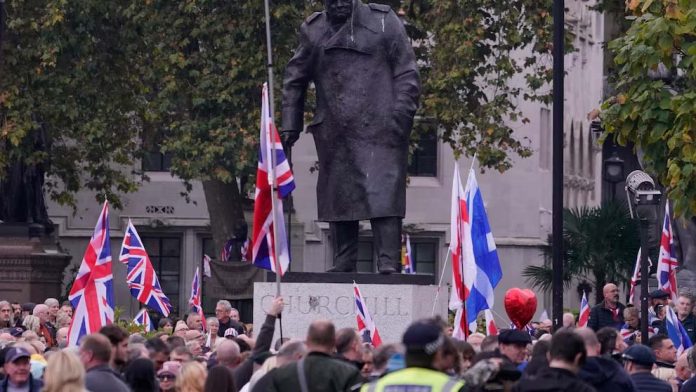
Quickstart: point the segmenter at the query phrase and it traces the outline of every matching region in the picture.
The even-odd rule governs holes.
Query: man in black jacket
[[[624,361],[624,366],[634,383],[637,392],[671,392],[672,388],[668,383],[657,378],[651,374],[651,370],[655,362],[655,356],[649,348],[641,344],[635,344],[627,349],[624,353],[622,357]]]
[[[609,326],[618,330],[624,325],[623,313],[625,306],[619,302],[619,293],[618,288],[615,284],[609,283],[604,286],[603,291],[604,300],[600,303],[594,306],[591,310],[589,320],[587,326],[596,332],[603,327]]]
[[[677,314],[691,341],[692,342],[696,342],[696,317],[693,313],[694,304],[691,296],[685,294],[681,294],[677,299],[676,308]]]
[[[586,357],[586,352],[583,339],[577,334],[571,331],[563,330],[556,333],[551,340],[549,368],[541,370],[536,377],[521,380],[513,390],[519,392],[536,392],[540,391],[549,392],[594,392],[595,389],[583,381],[577,376],[585,361]]]
[[[627,372],[612,358],[600,356],[600,352],[601,346],[594,331],[588,328],[579,328],[574,331],[584,340],[587,356],[587,360],[578,374],[579,378],[593,386],[599,392],[634,392],[635,388]]]

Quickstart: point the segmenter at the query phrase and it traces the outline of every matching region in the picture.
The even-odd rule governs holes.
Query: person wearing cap
[[[12,347],[5,352],[3,370],[4,368],[5,378],[0,385],[0,392],[37,392],[41,391],[43,384],[40,380],[36,379],[31,376],[31,362],[30,364],[31,355],[27,350],[21,347]]]
[[[652,351],[648,347],[641,344],[635,344],[627,349],[622,356],[624,363],[624,367],[629,374],[637,392],[671,392],[672,388],[668,383],[659,379],[652,374],[651,370],[655,362],[655,357]]]
[[[555,333],[551,339],[551,343],[549,353],[549,367],[541,370],[535,377],[522,379],[512,390],[516,392],[533,392],[531,391],[558,392],[595,392],[595,389],[580,379],[578,375],[586,359],[586,353],[584,341],[578,334],[568,330],[563,330]]]
[[[500,331],[498,338],[498,352],[505,358],[517,366],[523,363],[527,355],[527,347],[531,342],[531,338],[527,332],[515,329],[505,329]]]
[[[427,321],[418,321],[410,325],[403,335],[402,342],[406,350],[405,359],[406,368],[389,373],[378,379],[362,386],[361,392],[380,392],[392,390],[426,390],[435,392],[466,391],[463,381],[452,378],[442,372],[435,370],[435,363],[437,358],[442,355],[445,338],[442,328],[435,323]]]
[[[181,363],[174,361],[168,361],[163,364],[161,369],[157,373],[157,378],[159,382],[160,391],[164,392],[175,391],[175,381],[181,370]]]
[[[595,331],[595,332],[604,327],[609,326],[619,330],[624,323],[623,314],[625,306],[619,302],[619,291],[617,286],[612,283],[608,283],[603,288],[603,294],[604,300],[596,305],[592,307],[587,325],[590,328]]]
[[[669,305],[670,294],[662,289],[656,289],[649,293],[649,309],[648,314],[649,324],[652,325],[656,321],[661,319],[658,316],[658,308]]]
[[[358,387],[363,382],[359,369],[352,365],[332,358],[332,354],[335,350],[336,332],[334,324],[328,320],[315,320],[309,326],[306,339],[307,355],[298,361],[279,368],[274,369],[260,379],[252,391],[260,392],[346,392]]]

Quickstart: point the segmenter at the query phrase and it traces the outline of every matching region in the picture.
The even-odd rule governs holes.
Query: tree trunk
[[[599,273],[595,271],[594,275],[595,277],[595,304],[599,304],[600,303],[604,300],[603,293],[603,288],[606,283],[606,278],[604,274],[603,273]]]
[[[228,183],[217,180],[204,180],[202,183],[210,219],[211,231],[216,252],[214,258],[219,259],[221,250],[228,240],[233,239],[235,243],[232,247],[231,255],[229,260],[237,261],[241,261],[241,246],[248,236],[248,229],[244,216],[242,199],[236,181]]]

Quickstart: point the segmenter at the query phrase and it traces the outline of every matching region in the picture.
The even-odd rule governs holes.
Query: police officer
[[[377,380],[363,386],[361,392],[382,392],[386,390],[390,392],[424,391],[441,392],[452,392],[465,391],[464,382],[452,378],[441,372],[434,370],[434,363],[436,356],[441,355],[445,338],[441,329],[437,324],[426,321],[418,321],[409,326],[403,336],[402,342],[406,349],[405,361],[406,368],[388,374]]]

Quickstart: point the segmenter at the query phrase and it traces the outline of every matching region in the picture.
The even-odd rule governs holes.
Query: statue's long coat
[[[405,195],[408,142],[420,91],[419,79],[414,53],[402,22],[388,6],[373,4],[366,5],[357,1],[351,18],[335,33],[331,29],[326,12],[318,12],[309,17],[300,27],[300,44],[286,68],[283,91],[282,130],[302,131],[305,94],[309,82],[315,82],[317,106],[314,118],[306,129],[313,135],[319,158],[319,176],[317,185],[318,217],[320,221],[342,221],[361,220],[382,217],[403,217],[405,213]]]

